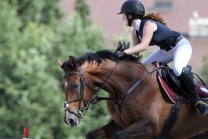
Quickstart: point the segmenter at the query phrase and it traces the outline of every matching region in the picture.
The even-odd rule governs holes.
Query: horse
[[[88,132],[86,135],[86,139],[99,139],[103,138],[112,139],[153,139],[157,138],[181,139],[186,139],[197,135],[208,130],[208,115],[202,116],[194,107],[193,102],[185,103],[180,103],[180,109],[174,122],[168,133],[168,137],[159,137],[165,126],[173,109],[174,105],[170,100],[158,82],[157,75],[157,70],[155,70],[155,65],[151,64],[143,64],[140,62],[141,58],[127,55],[121,60],[117,59],[114,53],[108,50],[102,50],[95,52],[88,52],[79,57],[69,56],[69,59],[65,60],[63,63],[57,60],[58,64],[64,72],[63,77],[62,87],[65,97],[64,107],[65,111],[64,119],[65,123],[73,128],[79,125],[83,116],[91,105],[101,100],[106,100],[106,104],[111,117],[110,121],[101,127]],[[109,98],[99,98],[97,96],[102,88],[108,94]],[[119,48],[124,47],[124,43],[119,45]]]

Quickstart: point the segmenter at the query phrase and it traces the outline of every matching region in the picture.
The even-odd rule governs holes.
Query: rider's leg
[[[195,103],[194,105],[197,110],[204,116],[204,115],[208,114],[208,105],[204,102],[202,100],[198,94],[196,90],[194,82],[192,78],[186,69],[187,68],[183,68],[183,70],[180,76],[179,77],[179,78],[182,82],[186,89],[186,90],[189,94],[190,99]]]
[[[185,68],[190,58],[192,53],[192,49],[190,44],[184,37],[176,46],[175,50],[173,54],[174,55],[173,66],[173,70],[176,76],[180,77],[179,78],[182,82],[183,83],[190,98],[195,104],[195,108],[203,114],[201,115],[206,115],[208,112],[208,105],[202,101],[197,92],[195,86],[193,79]]]
[[[145,64],[150,64],[157,61],[157,62],[161,62],[168,63],[173,61],[173,56],[170,56],[166,51],[159,49],[157,50],[151,54],[141,62]]]

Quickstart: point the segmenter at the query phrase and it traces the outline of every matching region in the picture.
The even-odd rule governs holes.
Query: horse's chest
[[[119,112],[116,108],[112,109],[109,109],[109,110],[112,120],[122,126],[123,126],[126,125],[124,126],[130,125],[136,121],[137,117],[135,117],[134,111],[130,108],[122,107],[121,111]]]

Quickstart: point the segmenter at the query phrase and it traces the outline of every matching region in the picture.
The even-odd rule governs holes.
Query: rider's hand
[[[120,59],[126,55],[127,54],[123,51],[116,51],[115,54],[118,60],[119,59]]]
[[[132,56],[137,57],[139,57],[135,54],[132,54]]]

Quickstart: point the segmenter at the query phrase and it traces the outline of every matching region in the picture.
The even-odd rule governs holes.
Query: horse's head
[[[64,70],[63,80],[62,84],[62,88],[65,94],[65,100],[64,104],[65,114],[64,119],[65,123],[71,126],[71,127],[75,127],[80,124],[82,118],[84,114],[87,110],[89,106],[90,101],[89,101],[92,97],[94,93],[94,89],[93,91],[94,86],[88,74],[83,72],[81,67],[77,62],[77,61],[74,57],[70,56],[69,55],[69,60],[67,60],[63,63],[57,60],[56,60],[61,68]]]
[[[64,71],[62,86],[63,90],[65,94],[65,100],[64,104],[65,114],[64,121],[72,127],[76,127],[80,123],[83,116],[88,109],[91,104],[96,103],[97,99],[97,95],[114,73],[118,65],[118,61],[114,53],[110,51],[106,50],[102,50],[94,53],[93,52],[85,53],[83,56],[76,58],[69,56],[69,59],[64,62],[64,63],[57,61],[59,65]],[[118,46],[119,48],[115,51],[122,51],[130,46],[120,42]],[[130,55],[123,59],[136,61],[136,58]],[[94,91],[95,84],[99,88]],[[101,79],[97,76],[102,75],[103,78]],[[95,97],[92,96],[95,94]]]

